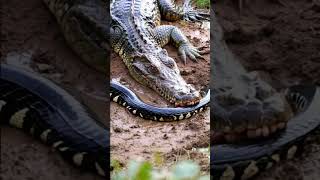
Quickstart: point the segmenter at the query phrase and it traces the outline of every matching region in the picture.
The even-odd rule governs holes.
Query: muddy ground
[[[67,45],[54,18],[41,0],[29,0],[25,4],[18,0],[6,1],[1,1],[1,40],[1,63],[7,63],[19,66],[38,73],[52,80],[72,93],[81,101],[85,102],[89,106],[97,113],[101,121],[105,123],[106,112],[105,110],[107,98],[105,92],[105,85],[104,74],[97,72],[81,62],[79,58],[72,51]],[[6,126],[1,126],[1,179],[6,180],[21,180],[25,179],[32,180],[68,180],[72,179],[85,180],[97,180],[102,178],[92,173],[85,173],[64,161],[59,154],[49,147],[34,139],[29,135],[19,130]]]
[[[104,74],[95,71],[82,62],[67,45],[54,18],[41,0],[30,0],[26,3],[16,0],[2,1],[0,11],[1,19],[1,62],[15,65],[40,74],[68,90],[97,113],[101,121],[104,122],[107,115],[105,110],[107,98],[105,94]],[[209,141],[209,112],[202,113],[191,119],[175,123],[156,123],[134,117],[118,105],[111,103],[112,157],[125,164],[129,158],[142,157],[152,160],[154,153],[160,151],[165,159],[165,165],[170,165],[178,159],[198,159],[204,170],[208,170],[208,158],[204,154],[188,151],[193,148],[202,147],[208,147]],[[1,179],[6,180],[26,179],[30,180],[37,179],[53,180],[57,179],[64,180],[70,179],[91,180],[104,179],[94,174],[82,172],[78,169],[67,163],[51,148],[35,140],[30,136],[16,129],[6,126],[1,126]],[[176,59],[185,79],[200,89],[209,84],[209,54],[205,55],[205,59],[196,64],[189,60],[185,67],[178,58],[174,47],[168,46],[168,50],[170,55]],[[113,54],[111,71],[113,78],[119,78],[123,79],[141,96],[143,100],[163,106],[168,106],[167,102],[150,90],[141,86],[130,78],[121,60]],[[178,25],[188,36],[195,46],[209,46],[209,30],[204,28],[199,24],[188,25],[183,23]]]
[[[171,122],[165,123],[149,121],[132,115],[122,107],[115,103],[111,103],[111,154],[112,160],[117,160],[123,165],[127,163],[130,159],[142,159],[153,161],[156,154],[161,154],[164,159],[164,166],[169,166],[177,160],[189,159],[193,159],[199,162],[203,171],[208,171],[209,163],[208,158],[203,153],[191,152],[193,148],[209,147],[209,138],[210,122],[209,111],[199,114],[189,119],[177,122]],[[175,59],[183,77],[187,82],[194,85],[198,90],[206,88],[209,84],[210,62],[210,53],[203,55],[204,60],[200,60],[196,63],[191,60],[187,60],[186,66],[179,57],[175,47],[169,45],[165,47],[171,57]],[[113,53],[111,63],[111,78],[119,80],[125,84],[137,94],[143,100],[151,104],[164,107],[171,106],[167,101],[150,89],[141,85],[131,78],[125,66],[120,57]],[[209,50],[210,34],[210,23],[196,23],[176,22],[172,23],[166,22],[161,22],[164,24],[173,24],[181,29],[189,39],[194,46],[199,47],[207,47],[203,50]],[[189,152],[192,156],[187,156]]]
[[[275,88],[283,88],[293,84],[306,83],[311,83],[320,84],[320,1],[302,0],[298,1],[290,0],[282,0],[278,1],[266,0],[246,0],[240,15],[236,1],[218,1],[214,8],[216,10],[219,21],[225,30],[226,40],[229,46],[236,55],[241,58],[242,64],[249,70],[258,70]],[[319,179],[320,175],[320,141],[318,135],[311,138],[306,148],[307,151],[299,158],[285,162],[261,174],[257,179],[262,180],[280,179],[282,180]]]

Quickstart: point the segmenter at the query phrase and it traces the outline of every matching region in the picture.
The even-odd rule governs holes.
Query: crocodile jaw
[[[151,88],[171,103],[177,107],[190,106],[197,104],[200,100],[200,95],[199,91],[196,91],[194,87],[186,82],[182,77],[178,68],[174,60],[168,56],[161,56],[154,53],[150,53],[134,58],[128,69],[132,77],[133,77],[139,82]]]

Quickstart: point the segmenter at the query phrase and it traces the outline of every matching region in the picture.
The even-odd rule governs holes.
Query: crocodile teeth
[[[270,132],[273,133],[277,130],[278,126],[277,128],[277,125],[273,124],[275,125],[271,125],[270,128]]]
[[[259,137],[262,135],[262,129],[260,128],[258,128],[254,131],[256,131],[256,136]]]
[[[279,122],[277,126],[278,128],[279,129],[284,129],[286,127],[286,123],[282,122],[280,124]]]

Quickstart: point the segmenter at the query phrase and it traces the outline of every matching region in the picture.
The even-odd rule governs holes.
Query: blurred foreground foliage
[[[182,161],[173,166],[172,168],[168,169],[162,168],[164,169],[157,169],[153,168],[151,163],[144,161],[130,161],[126,170],[122,170],[118,169],[117,171],[113,173],[112,180],[209,180],[211,176],[207,175],[201,175],[200,166],[196,163],[190,160],[185,160],[187,161]]]

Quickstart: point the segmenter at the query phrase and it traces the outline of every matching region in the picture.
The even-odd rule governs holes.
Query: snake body
[[[58,150],[65,159],[79,167],[93,171],[103,176],[108,175],[109,165],[109,130],[101,123],[94,116],[85,106],[81,104],[65,91],[53,83],[35,74],[3,64],[0,65],[0,120],[1,124],[8,124],[29,133],[46,144],[53,147]]]
[[[108,160],[109,144],[108,138],[109,134],[108,129],[96,120],[88,110],[65,91],[49,81],[27,72],[1,64],[0,80],[0,117],[1,123],[6,123],[30,133],[45,143],[54,147],[69,161],[80,167],[92,170],[103,176],[107,175],[109,164]],[[288,123],[286,129],[271,137],[258,142],[248,141],[242,143],[213,145],[211,149],[211,170],[213,179],[248,179],[254,176],[262,170],[267,169],[282,159],[290,159],[302,149],[301,143],[307,136],[319,127],[319,109],[320,105],[319,90],[314,86],[298,86],[287,89],[286,98],[297,113]],[[73,48],[89,65],[92,59],[97,60],[106,59],[105,45],[107,41],[104,33],[108,31],[109,26],[105,21],[105,11],[103,2],[98,0],[86,1],[79,1],[45,0],[45,2],[56,17],[58,22],[61,26],[66,39]],[[229,85],[226,80],[239,80],[244,86],[239,89],[248,87],[249,92],[254,92],[263,99],[271,95],[277,95],[274,91],[260,85],[250,76],[236,63],[239,76],[229,75],[233,70],[228,71],[228,65],[232,65],[233,56],[223,42],[221,30],[217,29],[218,40],[213,52],[220,58],[212,59],[218,69],[213,71],[216,89],[211,92],[214,98],[223,102],[243,102],[245,95],[235,93]],[[116,82],[111,82],[110,99],[125,107],[133,114],[142,118],[160,121],[173,121],[188,118],[208,108],[210,97],[210,92],[195,106],[184,108],[160,108],[148,105],[144,103],[126,87]],[[213,114],[217,112],[221,106],[213,101],[211,105]],[[144,38],[138,40],[138,47],[133,43],[138,39],[132,39],[132,49],[138,48]],[[172,10],[169,1],[161,1],[168,9]],[[129,46],[120,46],[119,53],[127,50]],[[212,115],[214,123],[219,122],[218,116]],[[136,38],[140,36],[141,31],[133,28],[136,32]],[[158,32],[168,32],[169,27],[165,27]],[[168,16],[179,17],[181,15],[174,16],[169,11]],[[230,94],[240,96],[230,98]],[[133,54],[139,58],[144,57],[137,54]],[[134,19],[128,23],[138,22]],[[281,105],[288,108],[287,103]],[[131,3],[122,3],[127,6]],[[121,15],[116,13],[119,19]],[[158,45],[155,49],[161,49]],[[116,9],[121,11],[121,7]],[[214,18],[212,23],[216,23]]]
[[[46,144],[57,149],[66,160],[81,168],[93,171],[102,176],[107,176],[109,170],[109,129],[99,122],[89,109],[87,108],[64,90],[48,80],[42,78],[37,74],[25,71],[5,64],[1,64],[0,71],[0,119],[2,124],[8,124],[29,133]],[[99,0],[85,1],[78,0],[62,1],[44,0],[45,3],[55,16],[67,41],[78,55],[86,62],[99,70],[103,70],[107,54],[106,47],[108,39],[105,35],[109,28],[104,7],[105,3]],[[182,108],[160,108],[143,103],[134,93],[124,86],[116,82],[111,82],[110,99],[124,106],[132,113],[145,119],[149,119],[159,121],[174,121],[189,118],[198,113],[208,108],[208,104],[210,99],[210,92],[196,105],[192,107]],[[172,5],[167,1],[160,1],[166,5]]]
[[[286,96],[299,113],[289,121],[286,129],[269,138],[258,141],[247,141],[231,144],[227,144],[213,145],[211,152],[212,156],[211,165],[212,179],[223,179],[227,180],[238,179],[249,179],[255,176],[262,171],[266,170],[283,160],[291,159],[302,152],[305,139],[315,131],[319,130],[320,124],[320,89],[315,86],[307,86],[298,85],[287,89]]]
[[[211,78],[213,82],[211,101],[211,118],[213,125],[214,137],[218,137],[217,132],[223,135],[228,142],[218,142],[213,138],[211,141],[211,167],[212,179],[228,180],[239,179],[249,179],[255,177],[257,174],[270,168],[282,160],[289,159],[302,152],[304,139],[318,129],[320,125],[320,92],[319,87],[312,85],[300,85],[289,87],[284,93],[276,91],[259,77],[257,73],[251,72],[247,72],[238,59],[231,51],[225,42],[223,30],[218,21],[215,14],[211,15],[212,31],[212,36],[213,55],[211,61],[213,63],[211,72],[213,72]]]
[[[169,108],[167,107],[163,108],[147,104],[141,101],[132,91],[116,81],[112,81],[110,85],[111,85],[110,94],[110,99],[115,102],[124,107],[130,112],[135,115],[144,119],[147,119],[155,121],[177,121],[189,118],[200,112],[204,111],[209,108],[210,96],[210,89],[207,93],[203,99],[196,105],[191,107],[179,108],[180,107],[174,108]]]

